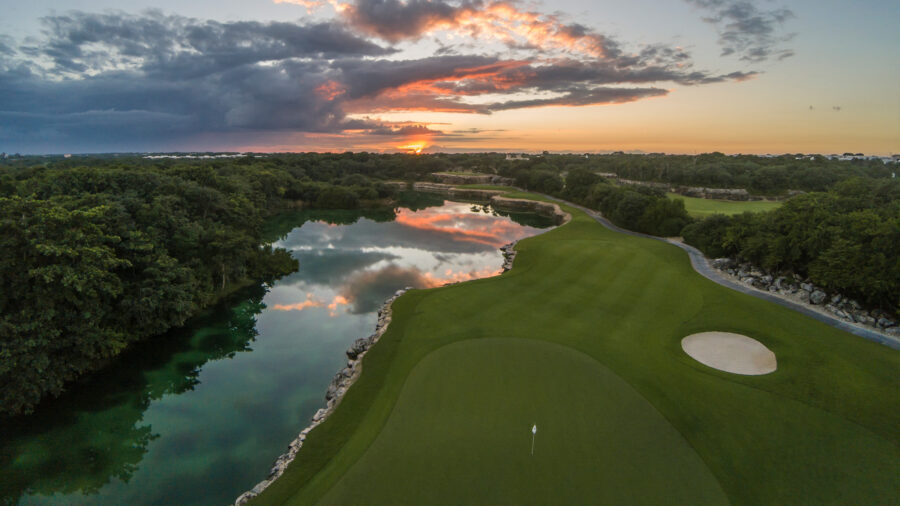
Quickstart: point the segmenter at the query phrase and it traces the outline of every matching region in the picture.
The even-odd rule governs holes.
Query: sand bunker
[[[746,375],[761,375],[771,373],[777,369],[776,355],[759,341],[743,335],[724,332],[704,332],[687,336],[682,341],[682,348],[688,355],[707,366],[731,373]]]

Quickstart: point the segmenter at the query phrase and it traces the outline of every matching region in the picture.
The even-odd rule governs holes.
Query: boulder
[[[347,356],[351,359],[356,359],[360,355],[367,350],[371,343],[368,339],[361,338],[356,340],[353,344],[346,352]]]
[[[843,297],[839,294],[835,294],[831,299],[831,303],[834,304],[838,304],[841,302],[842,298]]]
[[[815,290],[814,289],[813,285],[809,283],[800,283],[800,288],[807,291],[811,293]]]
[[[804,303],[808,303],[810,300],[810,292],[804,289],[799,289],[796,293],[799,298],[800,301]]]
[[[814,290],[809,296],[809,303],[816,305],[820,304],[826,299],[827,295],[823,291],[819,290]]]
[[[855,312],[853,315],[856,321],[861,324],[869,326],[875,326],[877,322],[876,319],[869,316],[863,312]]]
[[[895,326],[896,324],[895,322],[887,318],[883,317],[882,317],[877,320],[877,326],[881,328],[887,328]]]
[[[712,260],[711,263],[714,268],[721,270],[725,270],[731,268],[735,265],[735,261],[730,258],[718,258]]]

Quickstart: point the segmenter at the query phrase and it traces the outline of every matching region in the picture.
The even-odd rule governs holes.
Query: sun
[[[427,147],[426,141],[415,141],[405,145],[399,146],[398,145],[398,149],[405,150],[409,154],[421,154],[423,150]]]

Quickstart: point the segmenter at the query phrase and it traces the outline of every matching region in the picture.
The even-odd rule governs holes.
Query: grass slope
[[[684,200],[686,210],[691,216],[702,218],[714,214],[732,215],[747,212],[759,212],[772,210],[778,208],[783,202],[771,201],[739,201],[717,200],[682,196],[674,193],[668,193],[669,198],[674,199],[680,199]]]
[[[542,448],[541,458],[560,468],[553,483],[568,502],[598,502],[597,488],[585,483],[602,470],[632,467],[654,473],[669,466],[689,477],[715,502],[713,485],[703,479],[703,471],[688,471],[690,458],[672,442],[647,446],[663,417],[692,448],[732,504],[836,503],[885,504],[900,498],[900,412],[896,371],[900,369],[900,354],[775,305],[716,285],[692,271],[686,253],[668,244],[611,232],[580,212],[570,209],[574,220],[559,229],[519,242],[515,269],[501,276],[436,289],[411,291],[394,303],[394,319],[388,331],[364,359],[364,372],[332,417],[310,434],[296,461],[256,502],[260,504],[311,504],[319,502],[412,503],[546,503],[548,481],[498,471],[499,456],[510,443],[499,435],[513,424],[504,417],[529,417],[525,402],[538,380],[526,381],[491,345],[450,348],[453,343],[497,338],[530,339],[567,347],[592,358],[596,366],[573,365],[576,358],[556,357],[541,372],[572,369],[546,386],[559,396],[533,407],[534,416],[549,416],[546,436],[557,444]],[[779,370],[759,377],[738,376],[703,367],[681,351],[680,341],[685,335],[710,330],[738,332],[758,339],[778,355]],[[707,501],[688,496],[665,475],[652,483],[625,472],[615,495],[601,497],[601,502],[698,503]],[[602,396],[624,396],[625,387],[601,387],[620,383],[603,375],[610,371],[653,406],[660,416]],[[466,422],[453,442],[435,441],[480,407],[486,434]],[[541,347],[504,350],[532,368],[551,353]],[[556,409],[568,417],[585,417],[570,433],[553,435]],[[511,496],[491,496],[473,476],[496,477],[496,487]],[[447,500],[429,494],[428,486],[454,490]],[[521,380],[504,387],[488,383],[507,374]],[[595,419],[598,432],[614,426],[616,434],[589,434],[590,422]],[[573,447],[581,444],[596,450],[593,460]],[[510,455],[507,465],[522,471],[527,464]],[[415,497],[396,496],[391,489],[418,490]],[[445,453],[414,452],[433,444]],[[486,408],[509,397],[512,407]],[[601,451],[604,442],[622,446],[616,451]],[[647,430],[621,428],[628,421]],[[487,371],[484,355],[497,365]],[[416,454],[416,465],[402,459]],[[597,420],[599,410],[611,420]],[[444,468],[439,486],[434,476]]]

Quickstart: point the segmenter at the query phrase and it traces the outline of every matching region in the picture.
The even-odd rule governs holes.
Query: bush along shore
[[[391,297],[385,301],[382,307],[378,312],[378,318],[374,333],[365,338],[357,339],[346,352],[349,359],[346,366],[335,375],[325,394],[326,405],[314,414],[309,425],[301,431],[297,437],[289,444],[286,452],[277,458],[267,478],[237,498],[234,504],[238,506],[245,504],[258,495],[282,475],[284,471],[295,458],[310,431],[325,421],[338,405],[349,387],[353,384],[362,372],[362,360],[369,348],[377,342],[387,329],[391,321],[391,306],[395,300],[413,287],[407,287],[398,291]]]
[[[808,279],[799,277],[791,273],[770,272],[746,262],[742,263],[732,258],[718,258],[710,261],[714,268],[749,286],[788,298],[794,301],[809,305],[833,315],[847,322],[861,325],[894,337],[900,337],[900,328],[897,324],[897,316],[877,308],[867,308],[855,300],[838,293],[830,293],[825,289],[815,285]]]

